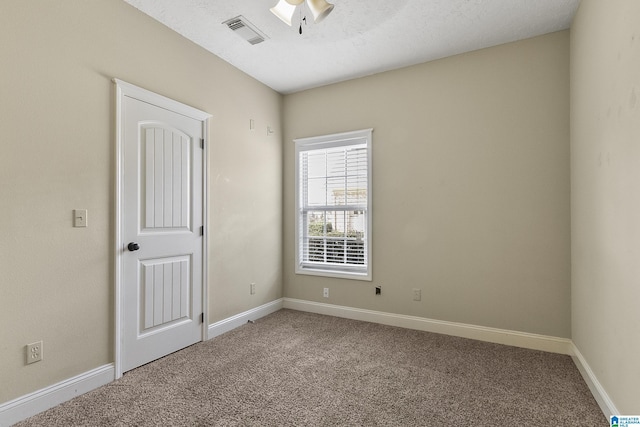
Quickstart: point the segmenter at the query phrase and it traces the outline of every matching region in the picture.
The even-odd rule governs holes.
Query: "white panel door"
[[[200,145],[204,127],[203,121],[126,96],[122,102],[122,160],[123,164],[121,221],[122,233],[122,341],[121,357],[122,373],[202,340],[202,324],[203,238],[200,233],[203,222],[203,151]]]

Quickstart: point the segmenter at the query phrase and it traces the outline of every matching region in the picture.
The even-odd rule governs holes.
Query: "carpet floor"
[[[17,426],[369,426],[609,426],[570,357],[561,355],[394,327],[284,309],[208,341],[200,343],[128,372],[120,379],[21,422]]]

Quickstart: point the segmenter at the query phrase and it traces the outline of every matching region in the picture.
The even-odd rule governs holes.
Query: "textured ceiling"
[[[268,11],[278,0],[124,0],[130,4],[280,93],[289,93],[372,74],[569,28],[580,0],[330,0],[335,6],[333,11],[322,23],[314,24],[308,12],[307,26],[303,24],[303,35],[299,34],[300,17],[305,15],[306,6],[299,7],[300,12],[296,11],[292,27],[288,26]],[[269,38],[256,46],[250,44],[228,28],[223,22],[241,14]]]

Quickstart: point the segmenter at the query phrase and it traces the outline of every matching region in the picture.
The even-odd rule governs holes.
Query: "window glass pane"
[[[363,240],[349,239],[351,240],[347,240],[346,261],[347,263],[352,264],[361,265],[365,264],[365,246]]]
[[[350,149],[346,151],[346,168],[348,172],[348,175],[362,175],[366,176],[367,170],[367,154],[365,148],[356,148],[354,149]]]
[[[347,237],[359,239],[363,239],[365,234],[366,226],[366,216],[364,211],[348,211],[345,213],[346,219],[346,233]]]
[[[345,243],[344,239],[327,239],[327,262],[333,263],[337,263],[341,264],[345,263]]]
[[[330,229],[326,222],[326,213],[321,211],[316,211],[314,212],[308,212],[305,214],[306,220],[305,219],[306,226],[305,235],[303,241],[303,261],[318,262],[326,262],[326,246],[325,248],[326,233],[327,229]]]
[[[326,153],[322,150],[316,150],[312,151],[303,153],[306,159],[305,161],[303,158],[303,163],[305,163],[308,178],[324,177],[326,174]]]
[[[327,185],[326,178],[322,177],[323,178],[309,178],[307,185],[306,206],[323,206],[327,205]]]
[[[325,236],[326,232],[325,230],[331,230],[331,224],[326,224],[326,212],[309,212],[306,214],[307,232],[307,236]]]
[[[327,155],[327,176],[332,177],[344,177],[346,168],[345,157],[345,148],[339,148],[338,149],[328,150]]]
[[[345,186],[345,179],[342,175],[342,177],[331,177],[327,178],[327,205],[332,206],[339,206],[345,204],[344,190]]]
[[[366,179],[363,183],[359,178],[348,177],[347,180],[346,203],[348,205],[361,205],[366,206],[367,200],[367,192]]]
[[[306,256],[303,260],[310,262],[315,262],[322,263],[326,262],[326,257],[325,238],[311,237],[307,241],[307,248]]]

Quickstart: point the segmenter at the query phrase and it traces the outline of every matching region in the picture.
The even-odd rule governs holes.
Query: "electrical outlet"
[[[26,347],[26,360],[27,364],[34,363],[43,360],[43,341],[39,341],[34,343],[28,344]]]
[[[250,294],[253,295],[255,294],[256,290],[256,285],[255,283],[251,283],[250,286]]]
[[[329,298],[329,288],[324,288],[323,293],[323,297],[325,298]]]
[[[413,291],[413,300],[416,301],[421,301],[421,289],[418,289],[414,288]]]
[[[381,295],[382,289],[381,291],[381,286],[376,286],[375,289],[375,294],[377,295]]]

